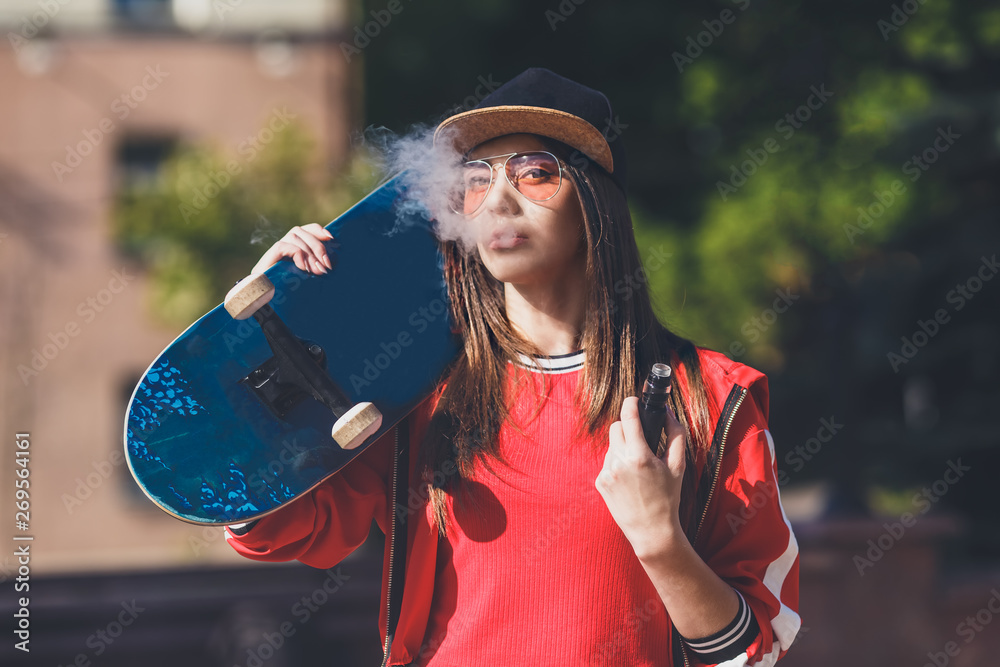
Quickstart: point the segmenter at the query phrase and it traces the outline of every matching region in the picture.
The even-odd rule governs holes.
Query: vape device
[[[667,409],[667,405],[671,391],[671,380],[672,370],[670,366],[662,363],[655,363],[652,367],[645,382],[639,404],[639,415],[646,441],[653,453],[657,453],[661,434],[665,424]]]

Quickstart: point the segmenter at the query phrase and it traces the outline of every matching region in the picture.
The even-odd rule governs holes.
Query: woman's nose
[[[491,189],[487,196],[486,209],[496,213],[513,213],[519,211],[518,193],[508,180],[503,164],[491,165],[494,172]]]

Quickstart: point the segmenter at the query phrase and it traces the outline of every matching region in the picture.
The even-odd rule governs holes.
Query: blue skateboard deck
[[[336,472],[407,415],[432,392],[461,348],[459,336],[453,333],[441,255],[429,221],[402,204],[399,178],[384,184],[325,228],[336,238],[326,245],[334,269],[318,277],[301,271],[289,261],[281,261],[265,272],[276,288],[269,305],[351,403],[372,402],[382,415],[382,424],[359,448],[343,450],[330,435],[336,417],[326,405],[304,392],[287,391],[275,401],[253,388],[252,373],[265,374],[277,355],[256,319],[236,320],[220,305],[194,323],[157,357],[135,388],[125,419],[125,457],[138,486],[160,509],[187,522],[209,525],[240,523],[261,517],[305,493]]]

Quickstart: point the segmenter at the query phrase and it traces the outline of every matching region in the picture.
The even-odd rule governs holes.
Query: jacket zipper
[[[390,513],[389,557],[386,599],[386,632],[383,647],[384,656],[382,667],[386,667],[389,661],[390,641],[391,603],[392,574],[394,561],[396,524],[395,517],[398,471],[399,433],[397,428],[394,432],[394,447],[393,456]]]
[[[745,398],[747,391],[745,388],[740,388],[740,392],[728,413],[724,415],[725,419],[725,423],[711,484],[707,498],[692,541],[692,546],[696,543],[709,508],[715,491],[720,473],[723,460],[726,442],[731,425],[740,406]]]
[[[681,649],[683,657],[685,667],[690,667],[690,665],[688,657],[684,643],[681,640]]]
[[[726,442],[731,425],[740,406],[745,398],[747,392],[747,388],[740,388],[740,393],[726,414],[723,415],[725,422],[722,434],[719,451],[716,462],[708,495],[692,541],[692,546],[696,543],[709,508],[721,471]],[[681,640],[681,649],[685,667],[690,667],[686,646]]]

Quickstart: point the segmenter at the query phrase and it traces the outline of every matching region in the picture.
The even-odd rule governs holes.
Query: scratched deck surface
[[[134,392],[125,423],[125,455],[136,481],[150,499],[170,514],[187,521],[206,524],[237,523],[261,516],[307,491],[345,465],[364,448],[343,452],[329,436],[335,416],[313,398],[306,398],[280,420],[239,381],[273,355],[256,320],[235,321],[220,305],[188,328],[154,361]],[[318,344],[326,351],[326,370],[352,401],[372,401],[383,414],[382,427],[364,443],[370,444],[407,414],[430,393],[459,348],[449,322],[441,257],[427,223],[420,216],[399,214],[396,181],[390,181],[326,227],[337,239],[327,247],[335,268],[324,276],[309,276],[284,260],[266,272],[277,289],[271,305],[298,337]]]

